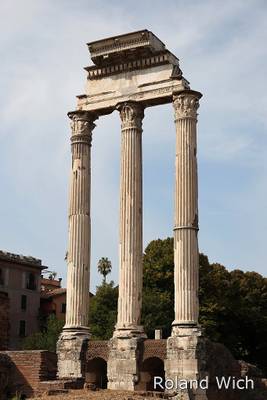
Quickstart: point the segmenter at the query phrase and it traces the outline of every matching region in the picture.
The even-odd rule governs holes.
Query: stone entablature
[[[93,66],[85,67],[85,70],[88,71],[88,79],[92,80],[95,79],[101,78],[105,76],[116,74],[123,72],[129,72],[135,70],[144,69],[166,64],[170,64],[171,63],[178,66],[178,59],[172,54],[167,50],[163,52],[156,55],[147,57],[141,58],[137,60],[127,60],[127,59],[120,63],[116,64],[98,67],[99,66]],[[179,67],[179,76],[177,73],[176,77],[182,77],[182,72]]]
[[[93,111],[98,113],[98,115],[105,115],[113,112],[116,108],[117,104],[129,101],[134,101],[139,102],[145,107],[169,103],[172,101],[173,94],[177,93],[189,88],[189,84],[187,80],[180,77],[180,72],[173,65],[167,64],[168,65],[156,66],[154,72],[155,81],[150,82],[145,73],[137,75],[137,71],[133,71],[132,76],[123,77],[128,73],[121,73],[119,79],[114,82],[111,76],[107,76],[100,80],[88,80],[86,91],[90,92],[90,95],[85,94],[77,96],[78,100],[77,109],[82,110]],[[149,74],[150,68],[144,70]],[[125,86],[122,85],[123,80],[125,80]],[[177,78],[174,76],[177,72]]]
[[[142,30],[95,41],[87,44],[90,52],[92,61],[97,65],[106,65],[112,62],[125,59],[125,57],[130,58],[136,58],[137,53],[139,56],[146,55],[152,55],[165,49],[164,43],[155,35],[152,32],[145,29],[146,30]]]
[[[183,77],[182,72],[179,66],[179,59],[169,51],[161,41],[151,32],[147,30],[143,30],[94,42],[88,44],[92,60],[94,64],[85,68],[88,74],[85,91],[85,94],[77,96],[78,100],[77,108],[80,110],[95,111],[99,115],[104,115],[110,113],[115,110],[118,103],[129,101],[134,101],[139,102],[145,107],[172,102],[172,98],[173,94],[189,88],[189,82]]]

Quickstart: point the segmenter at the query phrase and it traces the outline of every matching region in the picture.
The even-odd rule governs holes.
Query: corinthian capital
[[[180,94],[176,95],[175,94],[173,98],[173,102],[175,113],[175,119],[179,119],[188,117],[196,119],[197,117],[197,111],[199,107],[199,100],[202,96],[201,93],[189,90],[187,91],[181,92]]]
[[[91,144],[92,134],[92,130],[94,129],[95,125],[93,121],[97,118],[96,114],[86,111],[79,110],[74,112],[69,112],[68,115],[71,120],[70,124],[71,126],[72,133],[71,140],[72,143],[82,142]]]
[[[119,104],[117,107],[120,113],[122,129],[135,128],[142,130],[142,120],[144,116],[144,109],[142,105],[138,103],[134,102],[124,102],[126,103]]]

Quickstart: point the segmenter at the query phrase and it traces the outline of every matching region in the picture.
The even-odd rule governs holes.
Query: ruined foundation
[[[71,335],[63,332],[60,337],[57,344],[58,366],[58,372],[57,377],[60,379],[73,379],[77,380],[84,381],[85,374],[86,368],[86,354],[88,346],[89,338],[88,336],[83,334],[77,335],[78,334]]]
[[[143,343],[144,339],[141,337],[124,338],[120,337],[115,337],[110,340],[110,350],[108,362],[108,388],[114,390],[128,390],[135,391],[140,379],[140,366]]]
[[[206,360],[205,347],[206,339],[202,336],[200,327],[176,327],[173,336],[169,337],[167,341],[167,356],[165,362],[165,374],[166,380],[169,379],[174,382],[178,379],[179,380],[185,379],[189,381],[205,379],[208,375]],[[205,389],[198,388],[188,389],[177,389],[173,389],[167,390],[171,393],[177,392],[177,394],[182,395],[185,400],[193,398],[195,400],[208,400],[207,394]]]
[[[173,103],[176,132],[175,164],[174,261],[174,280],[175,316],[171,336],[167,341],[167,352],[164,356],[166,378],[194,380],[207,376],[212,380],[222,370],[216,360],[217,347],[203,337],[198,323],[199,311],[198,297],[199,281],[198,215],[197,134],[197,122],[200,93],[191,89],[179,66],[179,61],[151,31],[143,30],[92,42],[88,44],[93,64],[85,68],[88,74],[84,94],[78,96],[77,109],[68,114],[71,120],[71,137],[72,159],[69,208],[69,234],[67,260],[68,267],[66,323],[58,343],[58,378],[81,380],[86,379],[86,373],[93,379],[93,359],[87,372],[85,362],[89,336],[88,326],[91,228],[91,151],[94,123],[100,117],[118,110],[121,121],[120,223],[119,248],[119,290],[117,322],[113,336],[109,343],[109,354],[102,364],[107,362],[108,389],[138,390],[142,387],[151,387],[149,369],[156,357],[144,361],[145,335],[141,326],[143,260],[143,196],[142,149],[143,121],[147,107],[169,103]],[[173,394],[180,400],[231,400],[231,393],[224,396],[214,389],[214,384],[211,389],[182,391]],[[158,362],[158,371],[162,371],[163,359]],[[221,355],[228,354],[225,347]],[[232,399],[238,400],[237,392]]]

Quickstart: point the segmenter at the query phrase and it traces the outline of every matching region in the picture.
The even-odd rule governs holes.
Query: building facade
[[[8,294],[5,292],[0,291],[0,319],[1,323],[0,336],[0,350],[7,350],[8,348],[9,334],[10,327],[9,314],[9,301]]]
[[[48,316],[52,314],[56,316],[57,319],[65,321],[66,312],[67,292],[66,288],[61,288],[61,278],[57,279],[48,279],[41,277],[41,284],[40,307],[40,312],[42,319],[43,317],[44,326],[46,325],[46,321]],[[89,293],[89,299],[94,295],[91,293]]]
[[[48,316],[52,314],[56,316],[57,319],[61,320],[65,320],[66,306],[66,288],[61,288],[61,279],[51,279],[41,278],[41,290],[40,307],[40,311],[41,315],[44,319],[44,323]]]
[[[40,292],[41,270],[48,268],[43,266],[41,260],[33,257],[14,254],[6,252],[0,251],[0,292],[4,293],[8,300],[9,306],[8,311],[9,327],[7,347],[12,350],[20,348],[23,339],[27,336],[39,331]]]

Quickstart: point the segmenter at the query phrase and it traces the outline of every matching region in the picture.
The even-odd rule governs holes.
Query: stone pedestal
[[[71,137],[72,161],[72,166],[70,184],[69,213],[69,227],[67,261],[68,268],[67,277],[67,291],[66,322],[57,344],[58,364],[58,378],[75,378],[80,379],[84,376],[84,372],[83,362],[88,343],[90,337],[88,324],[89,312],[89,290],[90,268],[90,251],[91,231],[90,208],[91,178],[91,149],[92,131],[95,126],[93,122],[96,118],[95,114],[84,111],[77,111],[68,114],[71,119],[72,136]]]
[[[142,276],[143,272],[142,259],[142,247],[143,243],[142,232],[142,120],[144,115],[143,108],[140,104],[133,102],[127,102],[117,106],[120,113],[122,137],[121,146],[121,170],[120,193],[120,241],[119,252],[120,256],[119,277],[119,290],[117,323],[110,344],[111,351],[109,355],[107,372],[108,376],[108,389],[134,390],[139,378],[138,372],[139,356],[139,349],[146,336],[141,325],[142,287]]]
[[[115,337],[111,339],[109,344],[110,348],[108,363],[108,388],[114,390],[129,390],[134,391],[140,379],[140,363],[144,337],[139,336],[137,337],[131,337],[127,336]]]
[[[73,378],[79,380],[84,380],[85,375],[86,371],[86,353],[88,348],[89,336],[76,333],[72,334],[68,333],[64,335],[64,331],[60,337],[57,344],[58,368],[58,378]]]
[[[172,336],[167,339],[167,354],[165,364],[166,379],[169,379],[174,382],[177,380],[185,380],[189,381],[205,379],[207,375],[205,362],[206,358],[205,347],[205,340],[202,336],[200,327],[176,327],[173,331]],[[205,389],[197,388],[179,389],[179,387],[169,390],[172,392],[177,392],[177,399],[204,400],[208,399],[207,398]]]

